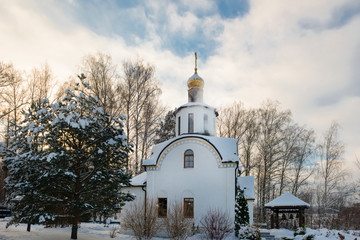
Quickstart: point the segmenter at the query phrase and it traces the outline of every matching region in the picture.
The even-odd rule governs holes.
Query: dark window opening
[[[161,218],[166,218],[167,216],[167,198],[158,198],[158,217]]]
[[[194,198],[184,198],[184,217],[187,218],[194,218]]]

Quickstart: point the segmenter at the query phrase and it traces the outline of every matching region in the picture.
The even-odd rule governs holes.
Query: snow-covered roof
[[[155,145],[153,147],[151,151],[151,153],[150,158],[143,161],[143,166],[151,166],[156,165],[157,161],[157,159],[163,149],[172,142],[174,141],[174,137],[173,139],[168,140]]]
[[[187,103],[182,105],[178,108],[177,108],[174,113],[176,116],[176,114],[180,109],[189,107],[200,106],[211,109],[213,109],[217,117],[218,115],[218,111],[213,107],[204,103],[200,102],[189,102]]]
[[[240,189],[244,191],[244,195],[245,199],[250,200],[255,200],[254,183],[254,176],[244,176],[242,177],[238,177],[237,179],[237,183],[240,188]]]
[[[196,138],[201,139],[205,141],[211,145],[217,152],[220,155],[222,163],[233,162],[238,162],[239,160],[237,153],[237,140],[230,138],[223,138],[211,136],[207,136],[196,134],[190,134],[186,135],[181,135],[177,137],[153,146],[150,158],[143,161],[143,166],[153,166],[157,165],[160,156],[165,149],[180,140],[188,138]]]
[[[274,207],[310,207],[310,205],[300,199],[289,193],[286,193],[282,195],[266,204],[265,203],[265,207],[271,208]]]
[[[132,186],[145,186],[146,184],[147,178],[147,174],[148,173],[144,172],[140,174],[136,176],[134,176],[131,180],[131,182],[130,182]]]

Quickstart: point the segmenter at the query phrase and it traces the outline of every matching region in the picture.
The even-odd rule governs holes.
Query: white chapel
[[[202,218],[209,210],[217,209],[226,213],[234,223],[235,207],[235,198],[237,185],[244,191],[248,202],[251,225],[253,220],[254,180],[253,176],[239,177],[241,171],[237,149],[237,139],[216,137],[216,118],[218,114],[217,110],[203,102],[204,80],[197,74],[197,65],[195,59],[195,73],[187,80],[188,92],[188,102],[175,110],[176,122],[176,132],[174,138],[153,146],[150,158],[143,161],[145,172],[133,178],[131,182],[132,186],[123,190],[130,192],[136,196],[135,201],[145,202],[150,199],[158,203],[158,217],[166,217],[169,207],[174,203],[182,203],[184,207],[184,217],[193,218],[195,226],[199,226]]]

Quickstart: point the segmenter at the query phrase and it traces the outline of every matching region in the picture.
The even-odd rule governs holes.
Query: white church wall
[[[249,222],[250,226],[253,225],[253,207],[254,201],[251,200],[246,203],[248,203],[249,215],[250,217]]]
[[[147,171],[148,179],[147,183],[148,187],[148,197],[155,199],[164,197],[168,198],[168,209],[174,201],[183,203],[183,198],[194,198],[194,216],[196,225],[200,225],[201,218],[211,209],[217,209],[227,212],[233,223],[234,215],[234,207],[235,191],[234,187],[235,181],[235,166],[226,168],[226,167],[219,168],[219,160],[214,151],[209,146],[202,142],[196,139],[194,140],[184,140],[180,141],[167,151],[166,155],[162,158],[158,169]],[[188,149],[192,149],[194,153],[194,168],[184,168],[184,152]]]
[[[145,198],[145,193],[142,189],[141,187],[129,187],[127,188],[123,188],[122,190],[123,192],[132,194],[135,198],[134,200],[130,202],[126,202],[121,211],[121,213],[123,213],[129,210],[133,204],[138,204],[136,205],[141,206],[144,204]],[[124,214],[120,214],[120,219],[121,221]]]

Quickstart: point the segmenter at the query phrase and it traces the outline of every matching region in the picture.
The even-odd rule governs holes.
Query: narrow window
[[[184,198],[184,217],[187,218],[194,218],[194,198]]]
[[[206,113],[204,116],[204,130],[205,134],[206,134],[210,133],[208,131],[208,116]]]
[[[184,156],[184,168],[194,168],[194,154],[192,150],[189,149],[185,151]]]
[[[181,118],[179,115],[178,120],[178,135],[180,135],[181,127]]]
[[[167,198],[158,198],[158,217],[161,218],[166,218],[167,216]]]
[[[193,113],[189,113],[188,116],[188,133],[193,133],[194,131],[194,115]]]

